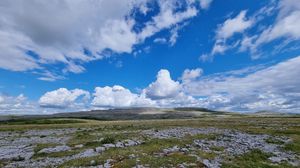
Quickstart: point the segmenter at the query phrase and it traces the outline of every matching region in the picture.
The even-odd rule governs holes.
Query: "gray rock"
[[[105,149],[112,148],[116,147],[115,144],[103,144],[103,147],[107,148]]]
[[[39,151],[38,153],[50,153],[59,152],[68,151],[72,149],[68,146],[64,145],[61,146],[57,146],[52,148],[45,148]]]
[[[125,146],[134,146],[139,145],[143,142],[139,141],[129,140],[124,140],[123,142]]]
[[[137,157],[133,154],[130,154],[129,157],[131,159],[135,158]]]
[[[203,163],[207,168],[218,168],[222,165],[220,163],[214,160],[212,161],[205,159],[204,158]]]
[[[274,163],[280,163],[283,159],[283,158],[275,156],[271,157],[270,156],[269,160]],[[285,159],[284,158],[284,160],[285,160]]]
[[[118,148],[122,148],[125,147],[123,143],[122,142],[118,142],[114,145]]]
[[[96,165],[96,161],[95,160],[91,160],[90,163],[91,166],[95,166]]]
[[[85,145],[81,144],[77,144],[79,145],[76,145],[73,147],[77,148],[81,148]]]
[[[105,147],[97,147],[95,148],[96,152],[101,153],[105,151]]]
[[[72,157],[76,158],[80,158],[89,157],[95,156],[99,153],[95,152],[95,150],[93,149],[89,149],[85,150],[85,151],[78,154]]]
[[[163,148],[163,152],[165,155],[168,154],[176,152],[179,152],[180,148],[177,146],[173,146],[175,147],[164,149]]]
[[[106,168],[111,168],[112,167],[111,163],[113,160],[112,159],[108,159],[104,165],[103,167]]]
[[[33,155],[34,154],[33,147],[34,146],[21,145],[17,145],[15,146],[0,146],[0,159],[9,159],[20,158],[24,158],[26,160],[30,159]]]

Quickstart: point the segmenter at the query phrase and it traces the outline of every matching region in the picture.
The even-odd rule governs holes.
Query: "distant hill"
[[[12,116],[1,116],[0,121],[19,120],[41,119],[62,118],[74,118],[85,119],[108,120],[106,121],[115,120],[134,120],[157,119],[189,119],[193,118],[216,117],[230,117],[235,116],[266,117],[291,116],[300,117],[300,115],[294,114],[273,112],[267,111],[263,111],[252,113],[245,113],[243,114],[234,112],[230,112],[216,111],[204,108],[183,107],[177,108],[150,108],[138,107],[136,108],[123,108],[117,109],[99,110],[85,111],[75,112],[59,113],[48,115],[34,115]]]
[[[109,120],[131,120],[154,119],[180,119],[195,118],[212,116],[223,115],[236,115],[237,113],[215,111],[203,108],[192,108],[188,107],[178,108],[148,108],[140,107],[142,108],[136,107],[138,108],[125,108],[117,109],[99,110],[85,111],[75,112],[59,113],[48,115],[34,115],[12,116],[1,116],[0,121],[14,120],[23,119],[37,119],[42,118],[40,119],[55,118],[80,118],[86,119]]]

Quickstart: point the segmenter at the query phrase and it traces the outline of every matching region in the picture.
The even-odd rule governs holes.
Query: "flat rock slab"
[[[26,160],[30,159],[33,155],[34,154],[33,147],[31,146],[21,145],[17,145],[19,146],[0,146],[0,159],[9,159],[7,160],[16,159],[22,159]]]
[[[60,152],[67,151],[71,150],[71,147],[64,145],[60,146],[58,146],[51,148],[45,148],[39,151],[38,153],[49,153]]]

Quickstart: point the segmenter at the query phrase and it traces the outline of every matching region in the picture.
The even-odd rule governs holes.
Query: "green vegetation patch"
[[[62,157],[71,156],[77,154],[81,152],[81,150],[71,150],[69,151],[54,152],[52,153],[39,153],[34,155],[34,158],[38,158],[43,157],[41,158],[51,157],[55,157],[59,158]]]
[[[300,154],[300,144],[298,143],[289,143],[285,145],[284,148],[284,149],[288,151],[292,151],[297,153]]]
[[[267,144],[268,143],[280,145],[284,144],[284,142],[280,140],[270,137],[271,138],[266,139]]]
[[[271,162],[267,159],[273,155],[266,153],[265,153],[257,149],[254,149],[254,150],[232,159],[228,158],[229,160],[226,162],[222,163],[222,168],[279,168],[283,167],[287,168],[291,168],[293,166],[286,164],[288,163],[282,163],[278,165],[275,165],[271,163]]]
[[[211,160],[215,158],[217,155],[215,153],[211,152],[205,152],[201,150],[198,150],[196,154],[202,158]]]
[[[191,164],[189,163],[194,163],[194,166],[191,167],[197,167],[202,163],[197,163],[197,159],[195,156],[191,156],[180,153],[173,153],[173,154],[166,156],[159,156],[155,157],[151,156],[147,156],[140,159],[140,163],[143,165],[151,165],[149,166],[154,168],[167,167],[176,167],[180,164],[184,163]]]

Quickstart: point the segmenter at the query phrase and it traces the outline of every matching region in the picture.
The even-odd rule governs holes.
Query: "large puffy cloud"
[[[59,63],[63,65],[62,72],[66,72],[79,73],[85,71],[83,63],[103,58],[108,56],[102,51],[110,50],[117,53],[131,53],[135,45],[142,42],[147,38],[162,30],[171,28],[197,15],[199,8],[208,8],[212,0],[201,0],[199,5],[197,0],[189,0],[177,2],[170,0],[159,0],[155,1],[145,0],[125,0],[99,1],[89,0],[85,1],[79,0],[56,0],[51,2],[34,0],[25,1],[19,0],[13,1],[5,0],[0,2],[0,51],[0,68],[15,71],[26,71],[30,70],[45,71],[46,65]],[[141,11],[143,15],[147,15],[148,11],[156,11],[148,8],[156,6],[151,3],[157,3],[159,8],[158,12],[146,18],[145,23],[140,23],[135,20],[136,11]],[[46,76],[42,75],[46,73],[37,73],[43,76],[38,79],[50,81],[61,79],[53,74]],[[141,27],[141,30],[135,31],[134,26]],[[171,34],[178,36],[177,30]],[[177,40],[172,40],[173,44]]]
[[[53,91],[47,92],[39,99],[39,103],[41,107],[52,108],[68,108],[80,105],[85,105],[81,103],[84,102],[90,98],[90,94],[87,91],[79,89],[69,90],[65,88],[60,88],[58,89]],[[77,100],[80,99],[80,102],[77,103]]]
[[[158,72],[156,81],[150,84],[144,91],[147,96],[148,97],[152,99],[159,99],[170,98],[174,97],[179,93],[181,88],[179,82],[175,81],[172,80],[170,74],[168,70],[163,69]]]
[[[94,97],[92,103],[93,106],[100,107],[124,107],[143,106],[153,106],[155,103],[151,100],[147,98],[143,95],[134,94],[129,90],[121,86],[117,85],[116,85],[112,87],[107,86],[103,87],[96,87],[95,90]]]
[[[139,94],[133,93],[129,90],[121,86],[116,85],[112,87],[107,86],[103,87],[96,87],[93,100],[92,105],[96,107],[146,107],[170,107],[195,106],[199,105],[197,99],[191,96],[187,95],[181,91],[181,85],[179,81],[175,81],[171,79],[170,74],[168,70],[163,69],[158,72],[156,81],[152,83],[140,93]],[[190,70],[185,73],[193,73],[188,75],[190,79],[196,77],[194,73],[198,73],[199,68],[194,70]]]

